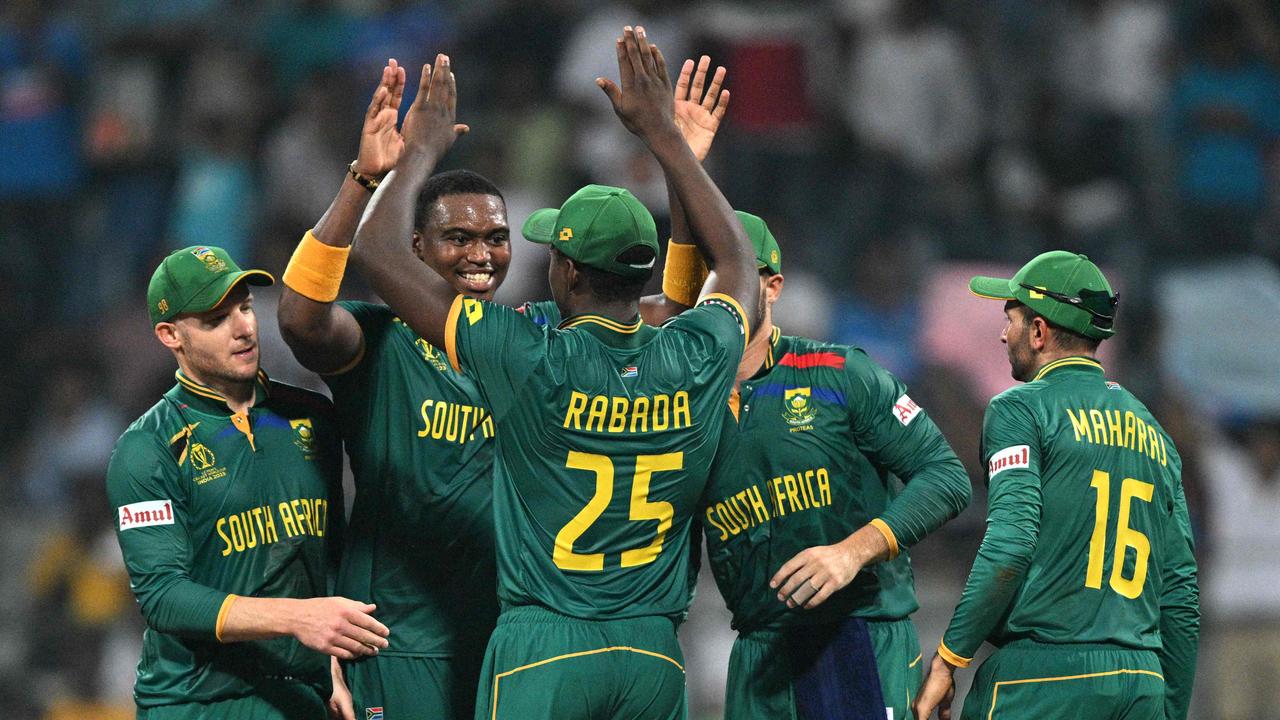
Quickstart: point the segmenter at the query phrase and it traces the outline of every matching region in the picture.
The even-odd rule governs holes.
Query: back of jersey
[[[1170,439],[1143,404],[1118,384],[1104,380],[1101,366],[1087,358],[1070,358],[1045,366],[1037,380],[993,399],[983,431],[989,478],[995,482],[1001,473],[1038,469],[1041,503],[1038,537],[1032,562],[1000,634],[1049,642],[1108,642],[1136,648],[1158,648],[1162,592],[1171,572],[1177,572],[1190,536],[1181,484],[1181,462]],[[1027,423],[1039,435],[1038,442],[1025,431]]]
[[[494,498],[499,570],[499,596],[505,605],[539,605],[576,618],[613,619],[651,615],[682,616],[689,600],[690,527],[721,432],[725,406],[745,341],[741,312],[731,300],[714,296],[659,329],[587,314],[571,317],[554,330],[537,327],[512,309],[467,300],[456,303],[447,346],[451,359],[476,376],[495,416],[498,444]]]

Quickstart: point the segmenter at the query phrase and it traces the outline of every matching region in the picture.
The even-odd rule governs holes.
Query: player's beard
[[[1034,360],[1029,341],[1024,337],[1017,337],[1007,339],[1008,354],[1011,367],[1011,374],[1014,379],[1023,382],[1029,381],[1036,369]]]

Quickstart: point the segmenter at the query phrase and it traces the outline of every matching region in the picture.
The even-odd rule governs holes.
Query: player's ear
[[[579,272],[575,262],[566,256],[561,255],[565,268],[565,274],[566,286],[569,292],[579,292],[585,289],[585,277]]]
[[[779,273],[768,276],[765,283],[766,299],[768,303],[775,303],[779,298],[782,292],[784,285],[784,276]]]
[[[420,258],[424,257],[422,252],[424,239],[420,230],[415,229],[412,234],[411,239],[411,244],[414,254]]]
[[[177,350],[181,348],[182,344],[177,327],[173,322],[160,322],[155,325],[154,332],[158,340],[166,347],[172,350]]]

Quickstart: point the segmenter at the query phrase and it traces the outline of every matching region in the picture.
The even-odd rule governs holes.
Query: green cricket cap
[[[236,284],[243,280],[250,284],[264,286],[274,284],[274,278],[267,272],[255,269],[241,270],[223,249],[210,246],[191,246],[171,253],[160,264],[152,275],[147,292],[148,308],[153,325],[170,320],[179,314],[204,312],[218,306]]]
[[[735,211],[748,235],[757,259],[757,265],[759,269],[767,269],[773,274],[781,273],[781,264],[780,249],[776,240],[764,220],[757,216],[741,211]]]
[[[1027,306],[1054,324],[1090,338],[1101,340],[1114,336],[1114,314],[1118,298],[1099,268],[1084,255],[1063,251],[1050,251],[1035,257],[1009,279],[978,276],[972,278],[969,285],[971,292],[981,297],[1002,300],[1015,300]]]
[[[546,208],[535,211],[524,223],[522,233],[527,240],[552,246],[571,259],[594,268],[630,278],[645,277],[651,273],[659,253],[656,225],[651,214],[630,192],[622,188],[600,185],[587,185],[570,196],[559,209]],[[630,263],[619,260],[619,256],[636,247],[647,247],[651,252],[646,262]]]

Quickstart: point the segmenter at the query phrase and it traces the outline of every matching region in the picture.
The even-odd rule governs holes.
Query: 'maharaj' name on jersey
[[[683,389],[670,395],[660,394],[651,397],[642,395],[634,397],[596,395],[592,396],[576,391],[571,393],[562,428],[612,434],[656,432],[686,428],[692,426],[689,396]]]
[[[1079,409],[1074,412],[1069,407],[1066,411],[1072,424],[1075,441],[1124,448],[1142,454],[1163,465],[1168,465],[1167,447],[1162,433],[1131,411],[1088,409]]]

